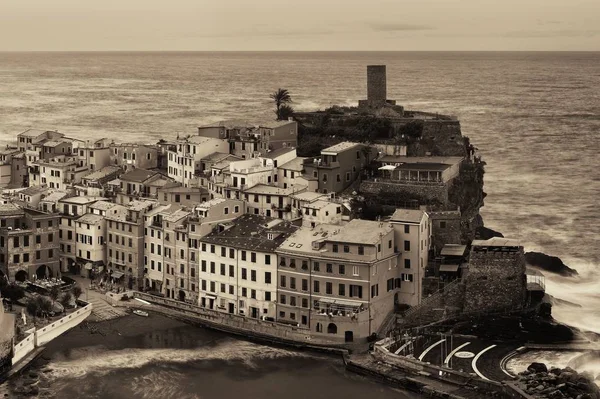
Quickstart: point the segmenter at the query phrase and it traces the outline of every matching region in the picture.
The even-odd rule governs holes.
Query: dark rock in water
[[[495,237],[499,237],[504,238],[503,234],[492,229],[482,226],[476,228],[475,235],[475,239],[486,240]]]
[[[564,276],[570,277],[578,275],[578,272],[564,264],[560,258],[552,256],[537,252],[526,252],[525,255],[525,259],[528,264],[532,266],[538,267],[546,271],[558,274]]]
[[[568,301],[552,296],[553,295],[546,294],[545,297],[549,303],[553,306],[565,306],[577,308],[582,308],[582,305]]]
[[[543,363],[533,362],[535,363],[531,363],[527,368],[528,371],[535,373],[547,373],[548,371],[547,366]]]

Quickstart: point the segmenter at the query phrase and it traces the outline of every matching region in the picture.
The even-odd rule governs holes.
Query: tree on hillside
[[[58,286],[54,286],[50,289],[49,293],[49,297],[53,300],[51,301],[56,302],[60,294],[60,290]]]
[[[275,111],[278,120],[281,120],[281,109],[283,105],[286,105],[292,102],[291,96],[287,89],[279,88],[278,90],[270,95],[270,97],[274,102],[276,106],[276,111]]]

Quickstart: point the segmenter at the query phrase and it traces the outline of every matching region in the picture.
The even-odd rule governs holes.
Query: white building
[[[203,170],[201,170],[202,165],[201,159],[216,152],[229,152],[229,145],[227,141],[222,139],[207,137],[193,136],[177,141],[177,151],[168,151],[168,176],[187,187],[192,179],[202,174]]]

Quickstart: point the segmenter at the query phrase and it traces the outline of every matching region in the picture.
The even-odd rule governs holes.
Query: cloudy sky
[[[600,50],[600,0],[292,0],[0,0],[0,51],[65,50],[81,51],[124,50],[195,50],[202,51],[225,50],[263,51],[274,50],[561,50]]]

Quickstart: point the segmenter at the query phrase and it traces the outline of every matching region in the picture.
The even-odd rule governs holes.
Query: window
[[[337,244],[333,244],[332,249],[334,253],[337,253],[338,251],[338,246]]]
[[[350,285],[349,288],[350,297],[355,297],[362,298],[362,286],[358,285]]]
[[[281,304],[285,305],[286,303],[286,296],[283,294],[281,294],[280,297],[280,304]]]
[[[318,272],[320,271],[320,266],[319,262],[314,262],[313,267],[313,271]]]
[[[245,268],[243,268],[241,269],[242,273],[241,277],[243,280],[247,280],[247,269]]]
[[[225,247],[221,247],[221,257],[226,257],[226,249]]]
[[[230,248],[229,253],[229,257],[232,259],[236,258],[235,257],[235,250],[232,248]]]
[[[340,264],[339,267],[339,273],[340,275],[344,275],[345,273],[345,265]]]
[[[241,253],[241,257],[244,262],[246,259],[246,251],[242,251]]]
[[[344,253],[349,253],[350,251],[350,247],[348,245],[344,245]]]
[[[446,221],[440,221],[439,227],[442,229],[445,229],[446,227]]]
[[[296,306],[296,298],[295,296],[291,296],[290,299],[290,306]],[[294,313],[290,314],[290,315],[292,319],[295,317],[291,316],[295,314],[292,314]]]
[[[251,253],[251,261],[252,263],[256,263],[256,253],[252,252]]]
[[[235,289],[236,288],[232,285],[229,285],[229,294],[231,295],[235,295],[234,291]]]
[[[290,277],[290,288],[292,289],[296,289],[296,279],[294,277]]]
[[[215,269],[216,267],[215,262],[210,262],[210,273],[214,274],[216,272]]]
[[[378,296],[378,284],[374,284],[376,285],[371,286],[371,298]]]
[[[36,244],[40,244],[41,242],[41,237],[40,235],[36,235],[36,240],[35,238]],[[69,236],[69,239],[71,239],[71,236]],[[70,230],[69,233],[71,233]]]
[[[271,292],[265,292],[265,300],[267,301],[271,301]]]
[[[234,267],[233,265],[229,265],[229,277],[234,277]]]
[[[331,295],[333,290],[332,288],[333,286],[331,282],[326,282],[326,294],[327,294]]]
[[[341,296],[345,296],[345,284],[339,284],[338,287],[338,295]]]
[[[223,276],[227,275],[226,274],[226,265],[221,263],[220,266],[220,274]]]
[[[256,291],[255,289],[251,289],[251,297],[252,299],[256,299]]]
[[[210,251],[211,253],[215,253],[216,249],[215,250],[215,245],[211,245],[210,247]]]
[[[201,270],[202,272],[206,272],[206,266],[207,264],[205,260],[202,260],[201,263]]]
[[[222,283],[220,285],[220,289],[221,293],[226,293],[226,285]]]
[[[394,288],[394,280],[395,279],[391,278],[389,279],[388,279],[386,284],[386,288],[388,292],[393,290]]]
[[[251,281],[255,281],[254,282],[256,281],[256,272],[255,270],[251,270]]]
[[[329,263],[327,264],[326,265],[326,269],[327,273],[333,273],[333,265]]]
[[[280,286],[285,288],[286,286],[286,277],[285,275],[281,275],[280,278]]]
[[[409,259],[405,259],[404,262],[404,267],[408,269],[411,267],[411,260]]]
[[[404,232],[405,234],[409,234],[410,232],[410,225],[404,225]]]
[[[325,184],[327,181],[327,174],[323,174],[322,180]]]
[[[225,215],[229,214],[229,208],[227,207],[224,208],[224,213]]]
[[[319,293],[320,291],[320,282],[318,281],[314,281],[314,285],[313,290],[314,293]]]
[[[412,282],[413,280],[413,275],[411,274],[403,274],[405,273],[401,274],[401,281],[405,281]]]
[[[359,276],[359,266],[355,266],[357,265],[353,266],[353,276]]]
[[[49,234],[48,235],[48,242],[53,242],[53,234],[51,233]]]
[[[270,255],[265,255],[265,265],[269,265],[271,264],[271,260]]]
[[[271,272],[265,272],[265,282],[266,284],[270,284],[271,282]]]
[[[302,279],[302,291],[308,291],[308,280],[306,279]]]
[[[410,241],[406,240],[404,242],[404,250],[406,251],[410,251]]]

